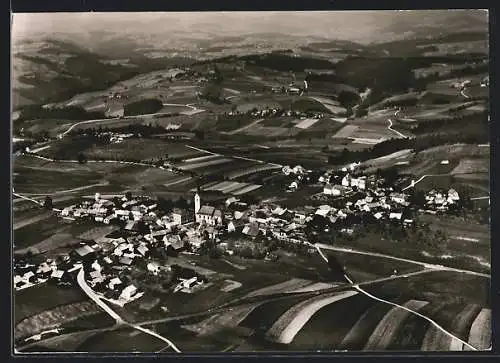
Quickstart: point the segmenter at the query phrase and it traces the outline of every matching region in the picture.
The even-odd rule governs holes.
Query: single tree
[[[53,207],[53,202],[51,197],[50,196],[46,196],[45,199],[44,204],[44,208],[48,210],[51,210]]]
[[[78,162],[81,164],[85,164],[87,162],[87,158],[83,153],[79,153],[77,157]]]

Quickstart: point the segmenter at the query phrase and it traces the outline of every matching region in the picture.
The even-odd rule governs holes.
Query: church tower
[[[197,192],[194,197],[195,214],[197,214],[200,209],[201,205],[201,200],[199,195],[198,192]]]

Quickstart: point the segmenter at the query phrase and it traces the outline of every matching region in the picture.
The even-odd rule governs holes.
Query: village
[[[102,298],[120,307],[142,297],[146,289],[174,293],[193,293],[202,288],[208,277],[188,264],[184,264],[179,256],[193,254],[206,254],[216,258],[221,255],[236,255],[246,258],[263,258],[270,261],[276,258],[273,249],[293,246],[301,248],[306,253],[315,253],[309,242],[320,234],[335,230],[349,237],[362,223],[386,224],[405,229],[415,227],[414,216],[418,213],[444,213],[458,208],[460,197],[455,190],[431,190],[425,194],[424,206],[416,206],[412,191],[405,192],[387,184],[386,180],[376,175],[362,175],[356,170],[359,164],[354,163],[341,169],[324,173],[314,182],[323,185],[323,192],[310,196],[317,206],[307,206],[290,209],[266,201],[250,204],[232,196],[214,206],[202,204],[202,191],[195,192],[192,203],[180,208],[162,208],[157,200],[144,196],[102,196],[97,192],[93,198],[84,199],[80,203],[68,206],[58,212],[62,220],[69,223],[78,223],[83,220],[107,226],[105,232],[83,241],[68,255],[58,260],[48,259],[37,266],[24,259],[16,260],[14,282],[16,290],[21,290],[47,281],[63,286],[75,283],[76,275],[83,268],[87,284]],[[293,181],[283,188],[292,193],[313,177],[313,173],[300,166],[285,166],[281,172]],[[258,247],[266,240],[266,248]],[[269,247],[269,241],[274,241],[274,247]]]

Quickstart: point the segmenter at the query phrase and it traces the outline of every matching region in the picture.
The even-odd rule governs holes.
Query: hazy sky
[[[441,10],[419,11],[343,11],[285,12],[245,12],[151,13],[68,13],[14,14],[12,34],[14,38],[25,37],[56,32],[81,32],[106,30],[118,33],[127,33],[160,34],[164,32],[174,33],[177,31],[199,33],[215,33],[223,35],[241,35],[255,33],[272,32],[293,35],[310,35],[351,40],[369,40],[377,36],[377,31],[387,28],[394,23],[416,25],[439,22],[439,17],[454,12],[472,13],[472,10]]]

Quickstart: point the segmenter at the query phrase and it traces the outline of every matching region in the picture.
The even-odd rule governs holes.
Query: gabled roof
[[[75,251],[79,256],[83,257],[91,253],[95,251],[89,246],[87,244],[76,249]]]
[[[242,233],[250,236],[255,237],[258,235],[259,231],[259,227],[257,223],[250,223],[244,227]]]
[[[215,208],[211,206],[203,205],[198,212],[198,214],[206,215],[211,216],[214,214]]]

